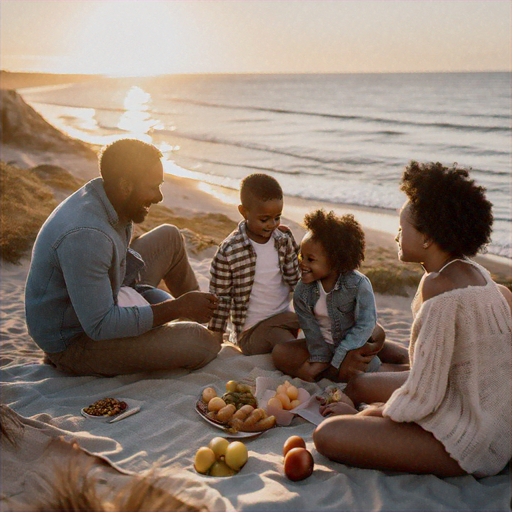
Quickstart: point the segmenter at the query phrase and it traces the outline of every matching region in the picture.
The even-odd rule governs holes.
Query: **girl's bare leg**
[[[306,343],[304,339],[284,342],[282,342],[276,345],[272,351],[272,357],[275,367],[282,372],[293,377],[298,377],[306,381],[313,381],[312,377],[308,373],[303,370],[305,364],[309,359],[310,355],[307,349]]]
[[[410,374],[407,370],[400,372],[391,372],[387,373],[383,372],[367,373],[358,375],[349,381],[344,391],[354,403],[357,407],[362,402],[369,404],[376,402],[387,402],[393,392],[404,384]]]
[[[379,357],[383,363],[400,364],[409,364],[409,358],[408,351],[406,347],[399,343],[394,341],[386,340],[383,345],[382,349],[379,353]]]
[[[388,363],[382,362],[378,370],[378,372],[402,372],[410,370],[410,365],[408,364],[400,364]]]
[[[414,423],[397,423],[388,418],[356,415],[343,415],[326,419],[315,429],[313,438],[317,451],[332,460],[355,467],[425,474],[433,474],[441,477],[458,476],[467,474],[447,452],[442,444],[429,432]]]

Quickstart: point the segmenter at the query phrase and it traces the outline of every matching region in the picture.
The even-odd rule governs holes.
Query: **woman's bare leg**
[[[334,461],[356,467],[424,474],[433,474],[441,477],[458,476],[467,474],[447,452],[442,444],[429,432],[414,423],[398,423],[387,418],[356,415],[345,415],[328,418],[318,426],[314,432],[313,438],[317,451]]]
[[[383,372],[367,373],[361,374],[356,376],[349,381],[344,391],[354,403],[357,407],[362,402],[369,404],[376,402],[387,402],[393,392],[404,384],[410,374],[407,370],[402,372],[391,372],[387,373]]]

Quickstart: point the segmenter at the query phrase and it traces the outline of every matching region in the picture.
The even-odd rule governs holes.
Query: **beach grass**
[[[73,192],[83,185],[65,169],[55,166],[44,165],[26,170],[1,161],[1,184],[2,194],[0,222],[1,226],[0,247],[1,258],[10,263],[19,263],[22,257],[28,253],[42,224],[57,205],[54,195],[56,191]],[[213,246],[217,246],[236,227],[236,223],[223,214],[194,214],[187,217],[176,214],[173,210],[162,205],[154,205],[144,222],[134,226],[134,236],[138,236],[162,224],[172,224],[181,229],[196,253]]]
[[[18,263],[31,247],[41,226],[57,204],[52,190],[35,174],[1,162],[0,167],[1,172],[0,185],[2,192],[2,198],[0,206],[0,253],[3,260],[12,263]]]

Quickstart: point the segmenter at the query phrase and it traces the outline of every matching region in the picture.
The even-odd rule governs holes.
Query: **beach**
[[[7,396],[9,405],[26,419],[26,430],[46,427],[47,440],[76,440],[83,450],[107,462],[107,469],[101,473],[106,481],[117,487],[136,474],[144,474],[158,462],[161,474],[169,481],[161,487],[188,496],[195,505],[205,504],[212,510],[493,510],[510,503],[509,469],[496,477],[480,481],[470,477],[447,479],[409,475],[388,475],[381,472],[355,469],[335,464],[315,453],[316,472],[312,478],[297,485],[287,481],[282,474],[281,447],[288,434],[300,433],[312,451],[312,424],[300,419],[277,435],[272,432],[248,442],[251,466],[232,479],[200,477],[193,469],[193,455],[198,447],[217,433],[194,413],[193,400],[200,389],[209,384],[220,387],[231,378],[255,380],[264,376],[281,377],[273,368],[268,356],[243,357],[236,347],[225,343],[217,360],[198,372],[178,372],[155,377],[144,375],[105,379],[90,377],[61,377],[57,371],[42,364],[42,353],[28,335],[24,317],[24,286],[30,262],[28,252],[17,265],[2,261],[0,270],[1,346],[0,365],[4,374],[2,403]],[[162,189],[164,199],[155,212],[139,229],[149,229],[161,221],[173,220],[184,234],[191,263],[203,292],[208,290],[210,262],[218,244],[240,221],[237,191],[167,174]],[[397,260],[395,239],[389,228],[379,230],[379,210],[287,197],[285,189],[283,220],[299,242],[305,231],[301,224],[304,214],[318,207],[343,213],[353,213],[364,225],[367,242],[367,257],[362,271],[376,268],[404,273],[401,278],[419,279],[420,267],[406,268]],[[82,183],[98,176],[97,162],[92,154],[76,152],[53,141],[49,149],[33,148],[29,141],[24,145],[2,143],[0,156],[3,161],[25,170],[44,164],[61,167]],[[122,421],[117,432],[87,422],[74,407],[81,401],[105,393],[128,395],[144,403],[142,412],[130,420]],[[414,286],[404,284],[400,293],[376,293],[378,318],[389,338],[407,346],[412,322],[410,307]],[[42,481],[45,458],[34,456],[30,477],[17,476],[21,481],[2,482],[2,510],[20,510],[35,497],[29,484]],[[8,77],[2,73],[1,88],[8,89],[69,83],[67,75],[46,77],[10,73]],[[476,258],[501,282],[509,283],[512,275],[510,260],[480,256]],[[2,473],[16,465],[14,450],[5,460]],[[58,203],[66,196],[66,192],[48,183]],[[322,382],[309,388],[312,393],[322,391],[328,383]],[[69,453],[55,457],[60,462],[69,460]],[[53,379],[55,383],[50,391],[47,383]],[[138,425],[136,434],[130,425]],[[93,154],[99,148],[91,146]],[[161,410],[166,416],[156,415]],[[82,76],[75,80],[88,80]]]

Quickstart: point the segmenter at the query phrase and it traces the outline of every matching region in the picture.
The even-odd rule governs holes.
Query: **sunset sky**
[[[98,73],[110,75],[142,75],[178,73],[225,72],[258,73],[476,71],[510,71],[512,57],[512,3],[508,0],[342,0],[325,1],[285,0],[176,0],[144,1],[138,0],[80,1],[0,0],[1,33],[1,68],[5,70],[71,73]]]

